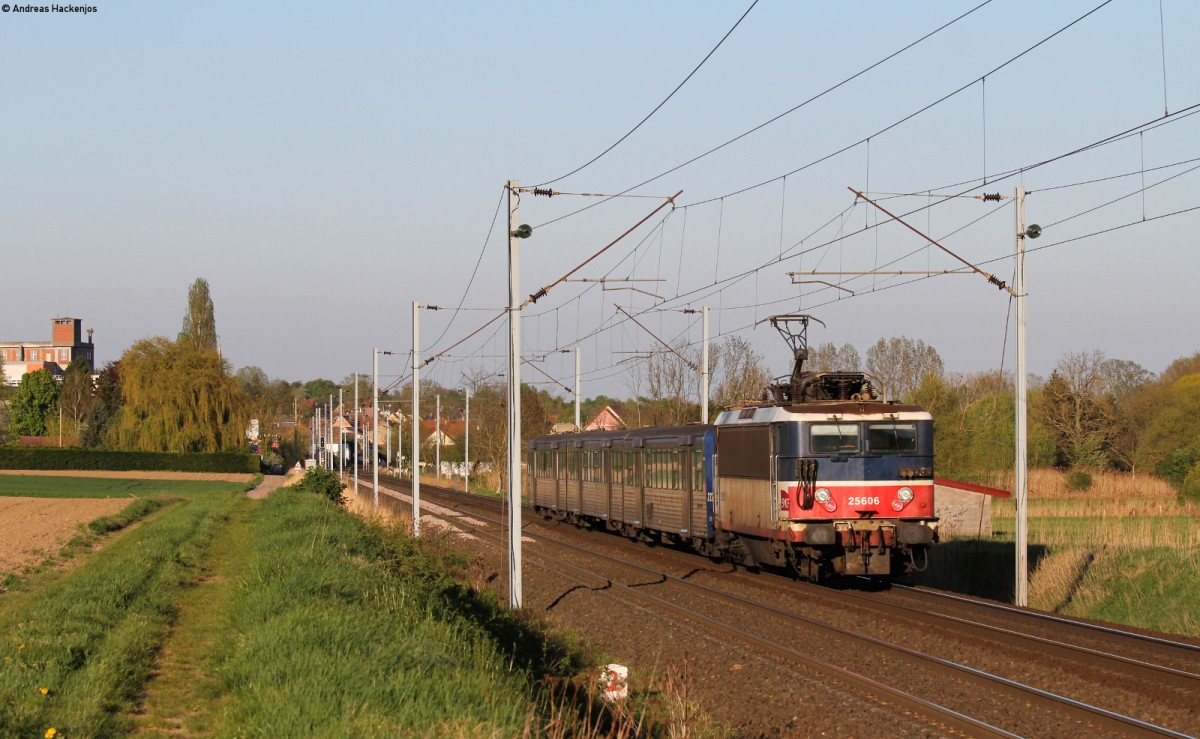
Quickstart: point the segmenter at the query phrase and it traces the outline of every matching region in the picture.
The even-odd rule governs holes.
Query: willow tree
[[[198,346],[190,341],[172,342],[162,336],[137,341],[122,355],[120,380],[123,403],[119,420],[110,431],[113,443],[120,448],[148,451],[205,452],[238,449],[244,442],[248,418],[246,399],[232,376],[228,365],[214,348]]]
[[[187,307],[183,322],[182,330],[178,338],[180,344],[189,344],[197,348],[216,350],[217,346],[214,307],[207,281],[198,277],[189,288]]]

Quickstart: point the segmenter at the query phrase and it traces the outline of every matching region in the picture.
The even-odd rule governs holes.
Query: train
[[[772,382],[758,398],[721,411],[712,424],[554,434],[535,437],[528,442],[528,498],[539,515],[588,528],[600,528],[648,543],[687,546],[708,557],[749,567],[787,568],[813,582],[854,575],[887,580],[924,568],[938,534],[934,503],[933,416],[924,408],[888,400],[879,382],[863,372],[818,372],[806,370],[809,321],[821,321],[803,313],[765,318],[784,336],[793,352],[793,372]]]

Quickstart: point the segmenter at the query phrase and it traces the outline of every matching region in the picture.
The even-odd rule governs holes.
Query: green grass
[[[247,485],[243,483],[197,480],[157,480],[27,475],[0,475],[0,496],[10,496],[56,498],[104,498],[166,496],[187,496],[247,490]]]
[[[1061,500],[1031,501],[1029,523],[1029,604],[1035,608],[1075,616],[1200,637],[1200,537],[1195,516],[1182,515],[1178,506],[1159,506],[1157,502],[1128,497],[1117,504],[1098,498],[1096,502]],[[1015,583],[1014,518],[1011,504],[993,506],[993,536],[988,539],[958,539],[933,546],[928,571],[915,577],[918,584],[1011,602]],[[1080,510],[1102,509],[1101,515],[1079,516]]]
[[[284,489],[261,501],[249,500],[235,491],[177,498],[139,499],[110,520],[97,521],[85,540],[146,515],[139,525],[113,538],[77,567],[32,578],[0,601],[0,736],[41,736],[52,727],[65,737],[112,736],[140,730],[218,736],[523,736],[608,736],[616,719],[588,701],[578,675],[588,675],[598,656],[544,632],[528,615],[504,612],[493,595],[479,594],[458,582],[468,563],[436,541],[416,541],[400,532],[360,520],[320,495]]]
[[[315,495],[286,490],[271,494],[251,515],[244,576],[236,583],[222,641],[214,649],[210,698],[220,706],[216,734],[300,736],[401,735],[521,735],[538,699],[535,680],[548,675],[570,673],[579,666],[553,645],[548,645],[487,599],[481,599],[446,575],[444,563],[410,539],[367,524]]]
[[[1169,547],[1133,550],[1107,550],[1099,552],[1082,578],[1070,602],[1063,607],[1061,612],[1071,615],[1133,625],[1173,633],[1200,636],[1200,551],[1180,552]]]
[[[171,626],[181,594],[195,578],[200,557],[231,506],[245,498],[229,493],[191,498],[145,521],[135,532],[119,537],[70,573],[0,611],[0,736],[42,736],[51,726],[64,736],[109,736],[125,732],[124,713],[132,709],[154,665],[158,650]]]

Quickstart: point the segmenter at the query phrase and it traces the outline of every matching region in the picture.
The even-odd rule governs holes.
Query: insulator
[[[552,189],[548,188],[536,188],[536,186],[533,190],[533,194],[536,196],[542,195],[540,196],[552,197],[555,193]]]
[[[983,201],[995,201],[997,202],[1002,200],[1002,195],[999,193],[989,194],[985,193],[982,197]]]

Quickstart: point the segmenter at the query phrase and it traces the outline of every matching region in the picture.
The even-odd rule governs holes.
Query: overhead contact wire
[[[640,183],[623,190],[622,194],[627,193],[701,160],[799,110],[909,50],[989,4],[993,0],[985,0],[981,3],[903,47],[772,118],[690,159]],[[541,224],[536,228],[542,228],[602,204],[608,201],[600,201]]]
[[[746,10],[713,48],[674,89],[671,93],[667,96],[637,124],[629,131],[609,147],[584,164],[569,172],[554,179],[541,183],[536,187],[543,187],[576,174],[597,161],[617,147],[643,125],[677,93],[715,53],[753,9],[758,4],[759,0],[754,0]]]

